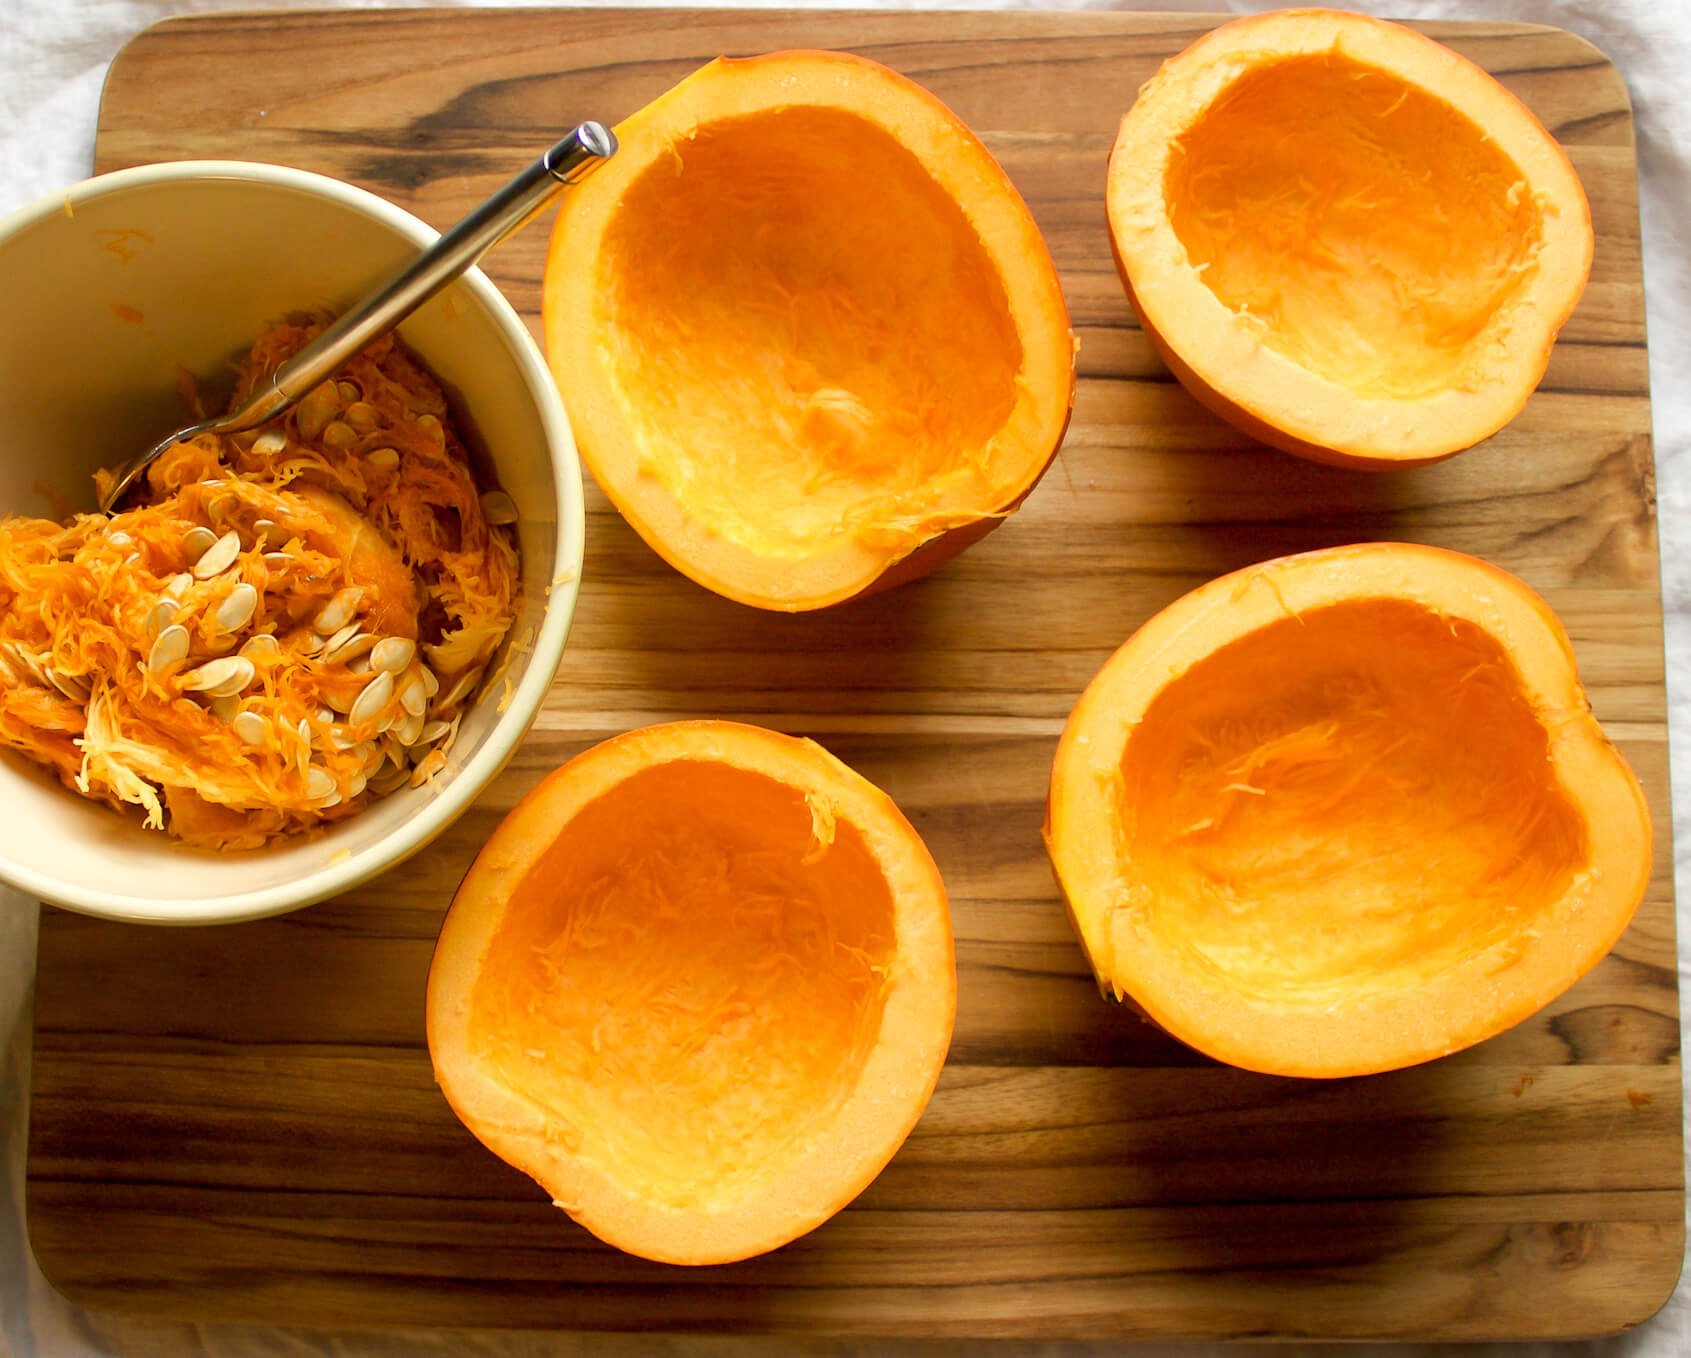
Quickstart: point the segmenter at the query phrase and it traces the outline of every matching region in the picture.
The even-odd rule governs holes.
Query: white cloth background
[[[1667,629],[1678,883],[1681,993],[1691,989],[1691,718],[1682,685],[1691,648],[1691,382],[1684,357],[1691,346],[1691,30],[1687,0],[1352,0],[1350,6],[1394,18],[1508,19],[1558,24],[1595,41],[1620,68],[1635,101],[1641,160],[1646,281]],[[472,1358],[529,1358],[570,1354],[882,1354],[895,1348],[881,1343],[754,1344],[724,1339],[586,1339],[558,1335],[446,1332],[353,1332],[141,1322],[72,1308],[46,1285],[29,1254],[22,1215],[36,906],[0,889],[0,1279],[0,1353],[30,1358],[207,1354],[227,1358],[315,1354],[367,1358],[451,1353]],[[0,0],[0,215],[89,174],[100,88],[108,62],[129,37],[170,14],[235,8],[215,0]],[[1582,1354],[1618,1358],[1691,1357],[1691,1284],[1684,1284],[1657,1318],[1627,1336],[1587,1345],[1508,1346],[1508,1352],[1536,1358]],[[1272,4],[1167,0],[1143,8],[1206,10],[1273,8]],[[1100,1351],[1054,1343],[995,1347],[996,1352],[1047,1355]],[[1257,1350],[1228,1346],[1183,1346],[1184,1358],[1237,1357]],[[327,8],[345,0],[257,0],[250,7]],[[1436,1345],[1366,1350],[1371,1355],[1429,1355]],[[909,1349],[923,1354],[973,1351],[979,1346],[923,1344]],[[262,56],[230,79],[263,80]],[[1448,1350],[1468,1358],[1491,1351],[1483,1346]],[[1262,1351],[1280,1358],[1292,1351],[1283,1346]]]

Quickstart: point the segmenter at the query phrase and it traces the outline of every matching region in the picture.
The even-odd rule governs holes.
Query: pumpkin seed
[[[293,558],[287,551],[267,551],[262,554],[263,561],[272,569],[283,570],[291,568]]]
[[[155,673],[187,659],[190,647],[190,635],[182,625],[172,623],[164,628],[154,640],[148,654],[147,665],[148,670]]]
[[[428,701],[426,690],[420,678],[413,674],[399,691],[399,703],[407,714],[421,716],[427,711]]]
[[[364,773],[360,772],[354,774],[343,795],[346,800],[352,800],[361,794],[365,789],[368,783],[368,778]]]
[[[240,711],[231,720],[231,725],[234,732],[244,744],[255,747],[264,745],[268,734],[269,724],[260,714],[250,711]]]
[[[345,625],[328,636],[323,640],[320,658],[324,663],[333,663],[343,648],[360,634],[358,623],[354,622]]]
[[[111,533],[108,537],[108,542],[113,546],[120,548],[131,546],[134,539],[128,533],[122,530],[118,530]]]
[[[321,440],[323,445],[345,451],[355,448],[359,440],[359,435],[352,427],[343,421],[337,420],[330,423],[323,432]]]
[[[409,780],[409,768],[399,767],[386,769],[372,778],[370,784],[371,790],[381,796],[386,796],[396,791]]]
[[[340,411],[340,396],[333,382],[323,382],[304,396],[296,409],[296,423],[302,438],[308,441],[316,441]]]
[[[394,683],[393,676],[385,671],[378,673],[365,685],[350,709],[349,718],[354,725],[372,722],[387,709],[393,699]]]
[[[256,673],[253,663],[245,657],[233,656],[211,660],[181,676],[180,685],[186,691],[203,693],[212,698],[230,696],[241,692],[252,683]]]
[[[264,430],[252,443],[252,452],[264,456],[271,456],[283,452],[288,444],[285,432],[279,428],[272,427]]]
[[[273,663],[281,658],[282,653],[280,643],[274,635],[266,633],[252,636],[240,647],[238,654],[246,657],[256,663]]]
[[[425,691],[432,700],[438,693],[440,688],[440,682],[434,671],[428,665],[418,665],[418,674],[424,685]]]
[[[312,738],[312,729],[307,719],[302,717],[298,721],[296,728],[300,743],[296,752],[297,766],[302,777],[306,776],[309,761]]]
[[[379,419],[376,409],[370,404],[355,397],[342,414],[342,418],[351,428],[361,434],[371,433],[378,427]]]
[[[495,490],[482,493],[480,500],[485,519],[491,525],[503,525],[516,523],[519,517],[517,506],[510,495],[502,491]]]
[[[207,501],[206,508],[207,517],[214,528],[220,528],[238,504],[237,496],[226,492],[214,496]]]
[[[319,611],[311,622],[315,631],[325,636],[331,636],[351,621],[363,596],[363,590],[357,586],[340,589]]]
[[[343,659],[344,668],[351,674],[360,676],[370,673],[372,668],[367,654],[358,654],[349,659]]]
[[[249,583],[242,582],[235,585],[215,611],[215,621],[223,631],[232,633],[242,629],[251,619],[256,609],[259,595],[255,587]]]
[[[259,519],[252,525],[257,543],[266,552],[274,551],[282,547],[287,540],[287,532],[273,521],[268,519]]]
[[[215,717],[226,722],[232,722],[241,710],[240,704],[242,700],[237,696],[224,696],[212,700],[208,705],[208,709]]]
[[[365,461],[368,466],[379,471],[390,471],[396,468],[399,462],[399,453],[395,448],[385,446],[376,448],[365,455]]]
[[[196,560],[192,568],[192,573],[196,579],[207,580],[220,574],[234,564],[242,549],[241,541],[238,533],[232,530],[225,533],[202,555]]]
[[[417,743],[426,722],[423,713],[407,713],[405,717],[394,726],[394,731],[400,741],[407,746]]]
[[[366,777],[373,776],[385,761],[385,753],[381,745],[373,741],[366,741],[360,746],[362,759],[361,770]]]
[[[91,695],[91,686],[82,677],[65,674],[55,669],[50,668],[46,671],[48,680],[64,697],[75,703],[86,703]]]
[[[349,696],[344,689],[335,689],[325,694],[325,700],[332,711],[330,715],[347,713],[356,699],[356,695]]]
[[[20,646],[11,642],[0,642],[0,660],[4,660],[10,669],[20,681],[27,675],[31,674],[31,667],[25,663]]]
[[[144,625],[146,634],[151,640],[156,640],[158,636],[172,621],[180,606],[175,599],[165,596],[156,601],[147,614]]]
[[[196,562],[218,541],[218,536],[211,528],[197,525],[184,532],[180,543],[186,558],[189,562]]]
[[[416,426],[437,449],[444,449],[445,443],[443,428],[438,418],[431,414],[424,414],[417,419]]]
[[[446,735],[451,729],[451,723],[438,719],[426,722],[421,728],[416,741],[407,743],[414,744],[432,745]]]
[[[481,676],[481,669],[473,668],[460,675],[434,705],[438,710],[450,709],[465,698],[475,686]]]
[[[369,654],[373,668],[397,675],[407,669],[415,655],[416,643],[408,638],[386,637],[375,643]]]
[[[28,672],[36,683],[49,686],[51,682],[47,668],[34,652],[19,643],[15,643],[12,648],[12,654],[19,665]]]
[[[350,669],[354,669],[361,664],[366,672],[369,668],[368,658],[379,639],[374,634],[361,632],[356,634],[339,651],[337,658]]]
[[[305,789],[308,800],[319,802],[337,792],[335,781],[328,771],[318,766],[311,766],[305,776]]]
[[[165,595],[179,601],[185,597],[193,582],[192,576],[187,572],[175,574],[165,585],[164,590]]]

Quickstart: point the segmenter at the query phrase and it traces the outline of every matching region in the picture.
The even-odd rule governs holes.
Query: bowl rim
[[[343,858],[329,854],[320,868],[283,884],[204,902],[168,900],[72,886],[0,858],[0,880],[31,897],[78,913],[125,922],[182,926],[249,921],[291,912],[340,894],[392,868],[428,844],[462,814],[509,761],[533,724],[561,661],[578,594],[585,537],[585,510],[580,462],[571,427],[541,350],[514,307],[478,266],[460,276],[504,341],[506,352],[533,395],[551,465],[558,543],[540,621],[529,646],[530,663],[480,748],[448,785],[384,838]],[[258,161],[188,160],[138,166],[93,176],[0,217],[0,245],[54,213],[72,215],[77,204],[175,181],[232,180],[267,185],[334,202],[391,230],[399,238],[422,250],[440,234],[417,216],[360,187],[315,172]]]

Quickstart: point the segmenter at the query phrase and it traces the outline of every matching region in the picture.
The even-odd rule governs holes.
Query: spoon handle
[[[220,432],[236,432],[254,427],[284,412],[369,343],[388,332],[542,208],[561,187],[578,182],[617,150],[614,133],[597,122],[584,122],[564,137],[364,300],[353,306],[275,372],[241,409],[215,422]]]

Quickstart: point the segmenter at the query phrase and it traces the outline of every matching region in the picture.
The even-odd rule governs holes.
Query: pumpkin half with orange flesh
[[[1327,10],[1293,10],[1242,18],[1219,27],[1167,62],[1143,90],[1122,124],[1108,165],[1107,210],[1117,264],[1144,329],[1179,380],[1215,413],[1261,441],[1314,460],[1367,469],[1409,466],[1447,457],[1492,435],[1519,412],[1544,374],[1555,337],[1584,291],[1594,238],[1587,200],[1568,158],[1531,112],[1487,72],[1415,31],[1365,16]]]
[[[1219,578],[1153,616],[1104,666],[1068,719],[1053,766],[1046,830],[1047,846],[1080,939],[1105,992],[1130,999],[1173,1036],[1226,1063],[1285,1076],[1347,1076],[1408,1066],[1481,1042],[1542,1008],[1608,953],[1639,906],[1652,868],[1652,823],[1638,782],[1591,715],[1566,635],[1546,604],[1515,577],[1472,557],[1419,545],[1367,544],[1286,557]]]
[[[890,798],[814,743],[733,722],[696,721],[642,728],[595,746],[546,778],[498,827],[457,892],[438,941],[428,985],[426,1030],[437,1079],[459,1118],[494,1152],[538,1181],[563,1210],[607,1242],[648,1259],[685,1264],[723,1263],[773,1249],[825,1221],[876,1177],[922,1114],[944,1062],[955,1014],[955,975],[946,891],[925,846]]]
[[[818,608],[922,575],[992,528],[1030,491],[1052,459],[1068,420],[1074,384],[1074,342],[1056,273],[1043,238],[1010,180],[968,128],[931,94],[884,66],[846,53],[805,51],[712,62],[618,126],[619,153],[567,199],[550,242],[543,292],[547,352],[585,462],[622,515],[661,556],[698,583],[739,602],[782,612]]]

